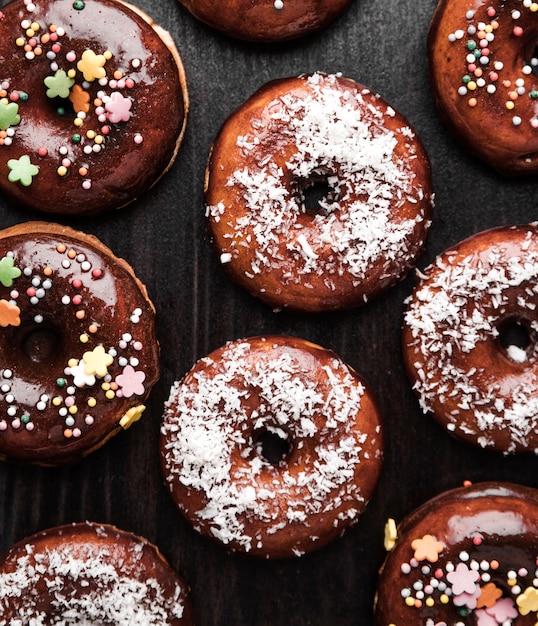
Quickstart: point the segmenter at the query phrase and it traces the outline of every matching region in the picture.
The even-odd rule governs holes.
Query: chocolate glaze
[[[339,536],[358,519],[373,495],[382,466],[383,444],[379,410],[374,396],[362,378],[330,351],[301,339],[282,336],[252,337],[229,343],[198,362],[172,390],[166,409],[161,436],[162,466],[172,498],[181,512],[199,532],[229,549],[265,558],[287,558],[320,548]],[[260,446],[263,434],[272,433],[287,442],[287,451],[280,460],[269,460]]]
[[[328,25],[347,9],[353,0],[283,0],[280,7],[279,0],[229,0],[215,12],[215,4],[210,0],[179,0],[196,18],[229,36],[240,39],[263,42],[280,41],[294,39],[316,31]]]
[[[194,622],[186,584],[168,564],[155,546],[142,538],[109,525],[80,523],[52,528],[38,533],[17,543],[0,558],[0,579],[3,583],[0,589],[2,604],[1,619],[3,624],[13,623],[23,617],[27,620],[44,618],[51,624],[67,618],[70,623],[100,623],[123,625],[188,626]]]
[[[39,223],[30,223],[0,232],[0,262],[9,265],[9,256],[22,275],[0,283],[0,304],[7,306],[8,301],[20,310],[18,326],[15,318],[0,330],[0,455],[8,459],[45,464],[58,464],[76,461],[140,417],[144,402],[159,376],[159,352],[154,327],[154,310],[143,286],[135,277],[131,268],[96,239],[65,227]],[[87,375],[80,368],[84,354],[95,351],[108,362],[104,372]],[[124,394],[113,392],[118,377],[127,386]],[[112,350],[111,357],[104,356]]]
[[[455,568],[473,569],[476,563],[480,578],[475,584],[481,588],[493,582],[497,588],[497,602],[501,602],[511,616],[501,623],[525,626],[535,625],[537,616],[535,610],[525,613],[523,594],[533,587],[538,553],[538,494],[536,490],[514,484],[487,482],[448,491],[430,500],[405,518],[398,527],[396,544],[388,554],[380,574],[375,606],[376,625],[381,626],[426,626],[430,624],[460,624],[471,626],[479,625],[480,597],[474,609],[464,605],[457,607],[453,600],[460,596],[449,579],[447,586],[452,595],[445,604],[440,598],[442,591],[438,588],[425,593],[420,606],[408,606],[401,591],[409,588],[414,599],[419,589],[425,589],[432,578],[447,584],[447,564],[452,563]],[[430,534],[443,546],[436,562],[420,559],[417,565],[411,564],[410,573],[402,573],[402,567],[410,564],[415,552],[412,542]],[[489,610],[495,612],[495,601],[489,601]],[[510,582],[509,572],[514,572],[515,582]],[[484,623],[496,623],[483,616]],[[428,574],[422,572],[423,567],[428,567]],[[427,596],[433,600],[428,607]]]
[[[428,157],[419,139],[404,118],[378,95],[352,80],[341,76],[316,73],[272,81],[263,86],[225,121],[214,143],[207,168],[205,198],[208,209],[208,227],[226,273],[248,291],[276,309],[287,308],[310,312],[345,309],[361,305],[396,283],[412,266],[422,249],[429,228],[432,205],[431,175]],[[318,179],[336,179],[337,198],[325,214],[309,211],[301,199],[303,189]],[[253,201],[260,189],[270,189],[264,201]],[[248,178],[247,184],[237,181],[237,172]],[[324,120],[316,126],[319,116]]]
[[[73,3],[60,0],[37,0],[34,11],[29,12],[21,0],[14,0],[3,8],[0,15],[0,83],[6,83],[7,100],[16,97],[20,122],[11,126],[8,132],[14,132],[11,145],[0,145],[0,189],[16,203],[48,212],[84,215],[94,214],[120,207],[135,199],[158,180],[174,159],[183,134],[188,106],[188,99],[181,60],[170,39],[165,42],[157,31],[143,16],[117,0],[87,0],[79,11]],[[73,124],[78,112],[68,98],[48,97],[45,82],[58,71],[76,70],[74,89],[81,86],[90,97],[85,119],[80,127]],[[94,101],[101,90],[110,98],[115,92],[132,101],[127,120],[112,122],[110,118],[99,120]],[[78,64],[86,50],[102,56],[108,51],[113,55],[104,64],[108,84],[103,86],[97,78],[86,84]],[[27,187],[18,181],[10,182],[8,162],[25,156],[39,169]],[[29,39],[21,25],[24,20],[40,24],[35,36],[43,53],[30,60],[25,57],[24,49],[16,44],[17,38]],[[124,80],[133,81],[131,86],[119,86],[111,81],[116,70],[121,71]],[[55,42],[46,40],[51,34],[51,24],[66,31]],[[66,175],[58,175],[58,169],[66,158],[70,160]],[[46,57],[53,45],[61,46],[52,61]],[[86,136],[90,130],[103,138],[102,144]],[[57,113],[60,106],[66,113]]]
[[[538,413],[534,401],[538,387],[538,347],[536,331],[538,298],[535,281],[538,276],[538,230],[535,224],[494,228],[475,234],[445,251],[426,269],[407,304],[403,328],[403,350],[407,371],[424,411],[430,414],[453,435],[466,442],[507,453],[538,452]],[[514,344],[504,347],[502,343],[503,329],[517,322],[528,334],[529,346],[514,350]]]
[[[511,0],[493,3],[489,0],[440,0],[432,19],[428,39],[431,84],[436,104],[443,120],[453,135],[468,152],[481,158],[503,175],[538,174],[538,100],[536,95],[538,88],[538,78],[535,71],[525,75],[523,69],[536,55],[536,43],[538,35],[538,14],[523,6],[521,1]],[[482,22],[487,26],[494,21],[499,25],[492,30],[494,38],[488,45],[489,60],[483,64],[478,58],[475,63],[480,73],[479,78],[470,70],[466,57],[474,52],[467,46],[480,41],[477,36],[468,34],[468,28]],[[460,95],[457,90],[465,88],[464,77],[475,82],[485,80],[484,85]],[[511,95],[517,88],[517,80],[523,81],[525,91],[513,100]],[[463,34],[455,42],[448,39],[458,31]],[[523,30],[520,36],[514,35],[514,26]],[[516,20],[511,14],[516,9],[521,16]],[[515,105],[512,110],[507,109],[506,103],[511,101]],[[489,17],[488,12],[493,6],[496,14]],[[522,121],[516,126],[512,120],[517,117]],[[476,100],[475,106],[468,106],[471,98]],[[470,18],[466,17],[468,10],[474,15]],[[496,90],[492,93],[487,92],[490,86]],[[499,77],[492,80],[492,71]],[[495,65],[501,61],[502,67]]]

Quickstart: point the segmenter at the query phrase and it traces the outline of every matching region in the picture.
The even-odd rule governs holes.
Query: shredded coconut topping
[[[465,253],[454,249],[438,257],[408,302],[405,323],[413,338],[408,348],[407,358],[415,377],[414,387],[424,412],[432,411],[445,422],[451,432],[458,430],[474,437],[481,447],[494,446],[499,431],[504,431],[509,441],[506,452],[527,448],[538,450],[535,432],[538,427],[538,380],[536,369],[538,358],[536,344],[527,350],[511,345],[505,351],[505,363],[500,368],[501,350],[500,343],[492,349],[490,344],[499,338],[501,324],[507,321],[528,320],[532,331],[538,330],[536,307],[538,303],[538,240],[536,232],[529,227],[521,230],[521,239],[514,243],[514,235],[509,233],[510,245],[488,244],[487,233],[477,236],[476,250],[461,258]],[[505,370],[510,361],[514,364],[506,375]]]
[[[260,141],[256,131],[238,137],[237,143],[249,165],[235,169],[226,185],[235,189],[248,209],[232,225],[239,238],[247,229],[252,231],[258,253],[251,266],[252,275],[280,264],[289,266],[290,258],[282,258],[282,242],[293,257],[294,268],[290,279],[301,283],[308,275],[349,274],[356,283],[364,279],[373,264],[385,263],[387,274],[395,260],[412,256],[410,240],[417,237],[417,226],[425,221],[429,181],[417,181],[411,165],[417,157],[417,146],[412,128],[405,126],[392,131],[385,124],[384,116],[395,116],[394,111],[381,101],[374,107],[371,93],[365,89],[341,88],[338,75],[323,75],[318,73],[304,78],[311,95],[289,92],[264,107],[269,117],[264,136],[271,141]],[[298,223],[305,210],[300,183],[324,177],[333,191],[334,201],[321,200],[321,211],[312,217],[313,228],[302,229]],[[213,220],[235,220],[226,213],[233,210],[222,200],[206,209]],[[408,203],[416,203],[416,212],[409,219],[397,214]],[[228,252],[241,255],[241,245],[231,238]],[[280,165],[282,152],[289,154],[290,146],[296,146],[287,161]],[[399,144],[400,156],[395,152]]]
[[[248,551],[261,540],[260,531],[253,537],[252,527],[263,527],[263,534],[277,533],[293,522],[303,523],[308,534],[308,516],[325,511],[342,509],[341,519],[355,519],[366,502],[355,475],[361,462],[369,457],[362,451],[372,426],[364,425],[364,433],[357,423],[365,390],[344,364],[335,358],[330,366],[305,366],[304,360],[282,350],[272,354],[252,350],[250,342],[227,344],[218,361],[207,357],[193,375],[173,385],[161,433],[166,437],[165,460],[171,490],[176,482],[203,495],[204,504],[196,513],[197,520],[210,527],[210,533],[224,544],[234,542]],[[285,433],[293,448],[288,459],[276,467],[264,458],[256,444],[256,433],[273,430]]]
[[[69,543],[41,551],[36,550],[34,545],[30,543],[26,545],[26,554],[18,559],[14,569],[0,572],[0,626],[69,626],[73,625],[92,626],[99,624],[110,626],[163,626],[183,615],[182,589],[177,585],[174,597],[166,596],[157,580],[151,577],[145,578],[136,571],[137,564],[129,570],[128,565],[118,561],[114,554],[116,547],[107,548],[93,544],[73,546]],[[16,606],[18,619],[3,619],[7,606]],[[144,548],[143,544],[135,544],[132,550],[132,557],[138,562]],[[48,604],[45,596],[52,598]]]

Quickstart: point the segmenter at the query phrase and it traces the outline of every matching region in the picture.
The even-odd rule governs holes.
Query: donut
[[[53,528],[36,534],[17,543],[0,558],[0,583],[1,625],[36,624],[64,625],[71,624],[113,624],[117,626],[187,626],[193,624],[191,605],[186,584],[170,566],[156,547],[143,538],[106,524],[78,523]]]
[[[170,35],[139,10],[118,0],[13,0],[0,9],[0,191],[16,205],[57,214],[93,215],[125,206],[155,184],[173,163],[184,134],[188,108],[188,93],[180,55]]]
[[[214,143],[206,172],[205,199],[209,232],[222,265],[229,277],[275,309],[288,308],[306,312],[337,310],[359,306],[399,280],[413,264],[422,247],[429,227],[432,199],[429,160],[416,135],[401,115],[367,88],[339,75],[314,74],[272,81],[261,88],[226,120]]]
[[[300,555],[326,545],[357,520],[374,492],[382,464],[383,446],[379,411],[373,395],[360,376],[332,352],[299,338],[269,335],[230,342],[198,361],[182,380],[174,384],[167,402],[161,432],[161,460],[166,483],[179,510],[197,531],[228,549],[264,558],[285,558]]]
[[[424,274],[406,304],[403,333],[404,357],[408,373],[423,411],[430,414],[454,436],[478,446],[508,453],[530,451],[538,453],[538,346],[536,341],[538,326],[538,232],[536,224],[494,228],[478,233],[440,254]]]
[[[78,460],[139,419],[145,407],[143,403],[160,375],[159,350],[154,327],[154,309],[145,289],[126,262],[118,258],[96,238],[63,226],[36,222],[31,222],[0,231],[0,458],[49,465],[65,464]]]
[[[289,40],[310,34],[330,24],[347,9],[354,0],[229,0],[216,11],[214,3],[210,0],[178,0],[197,19],[228,36],[242,40],[262,42],[273,42]]]
[[[538,4],[533,0],[440,0],[431,21],[428,38],[428,51],[432,93],[440,115],[450,132],[464,149],[505,176],[538,174],[538,55],[535,48],[538,35]]]
[[[538,580],[536,575],[538,554],[538,493],[535,489],[508,483],[485,482],[449,490],[431,499],[406,517],[393,533],[394,522],[387,525],[386,546],[389,550],[379,577],[375,605],[375,626],[534,626],[538,619]]]

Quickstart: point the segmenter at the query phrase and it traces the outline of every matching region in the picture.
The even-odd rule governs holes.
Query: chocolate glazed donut
[[[240,39],[262,42],[283,41],[297,38],[316,31],[328,25],[347,9],[353,0],[229,0],[220,4],[217,12],[213,0],[179,0],[197,19],[229,36]]]
[[[428,501],[407,517],[396,528],[392,519],[387,526],[386,545],[389,551],[380,573],[375,604],[375,624],[379,626],[534,626],[538,619],[538,579],[536,574],[538,553],[538,491],[514,484],[486,482],[450,490]]]
[[[506,175],[538,174],[538,78],[537,74],[538,4],[532,0],[440,0],[432,20],[428,40],[431,82],[436,103],[442,118],[452,133],[466,150],[487,162],[500,173]]]
[[[0,456],[7,459],[53,465],[77,461],[140,418],[145,408],[144,402],[160,375],[159,350],[154,327],[154,309],[145,289],[126,262],[118,258],[96,238],[63,226],[37,222],[29,222],[0,232]]]
[[[51,213],[86,215],[95,214],[125,206],[158,181],[174,160],[184,134],[188,105],[188,97],[184,71],[178,51],[170,35],[139,10],[118,0],[37,0],[33,2],[14,0],[0,10],[0,190],[15,203]]]
[[[80,523],[52,528],[38,533],[19,542],[0,558],[0,624],[110,624],[116,626],[190,626],[194,623],[187,585],[170,566],[156,547],[143,538],[109,525],[89,523]]]

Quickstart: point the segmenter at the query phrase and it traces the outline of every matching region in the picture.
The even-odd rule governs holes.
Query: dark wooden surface
[[[383,528],[387,516],[398,520],[428,498],[465,480],[509,480],[538,487],[538,458],[531,456],[508,457],[468,447],[453,440],[420,411],[405,375],[400,352],[400,331],[403,302],[416,280],[413,275],[362,309],[336,314],[313,316],[284,313],[276,314],[226,280],[206,238],[202,192],[205,163],[213,139],[225,117],[267,80],[312,71],[341,72],[379,92],[414,125],[430,155],[437,198],[433,224],[420,268],[449,245],[483,228],[538,219],[537,180],[505,181],[460,150],[438,120],[427,82],[426,34],[436,0],[357,0],[346,14],[326,31],[300,41],[283,45],[260,46],[234,42],[196,22],[175,0],[134,0],[172,33],[182,53],[190,86],[191,110],[186,138],[176,164],[156,188],[128,208],[95,220],[65,219],[25,212],[0,200],[0,227],[38,218],[60,221],[93,233],[129,261],[146,284],[157,309],[163,372],[142,421],[73,468],[49,469],[0,464],[0,551],[33,532],[65,522],[87,520],[112,523],[151,539],[190,584],[197,625],[241,626],[370,625],[377,571],[383,560]],[[302,337],[334,349],[372,384],[382,408],[386,437],[386,459],[379,488],[360,522],[330,546],[299,559],[271,563],[231,554],[197,535],[176,512],[164,487],[157,452],[160,418],[171,383],[189,369],[195,360],[231,339],[264,333],[285,333]]]

